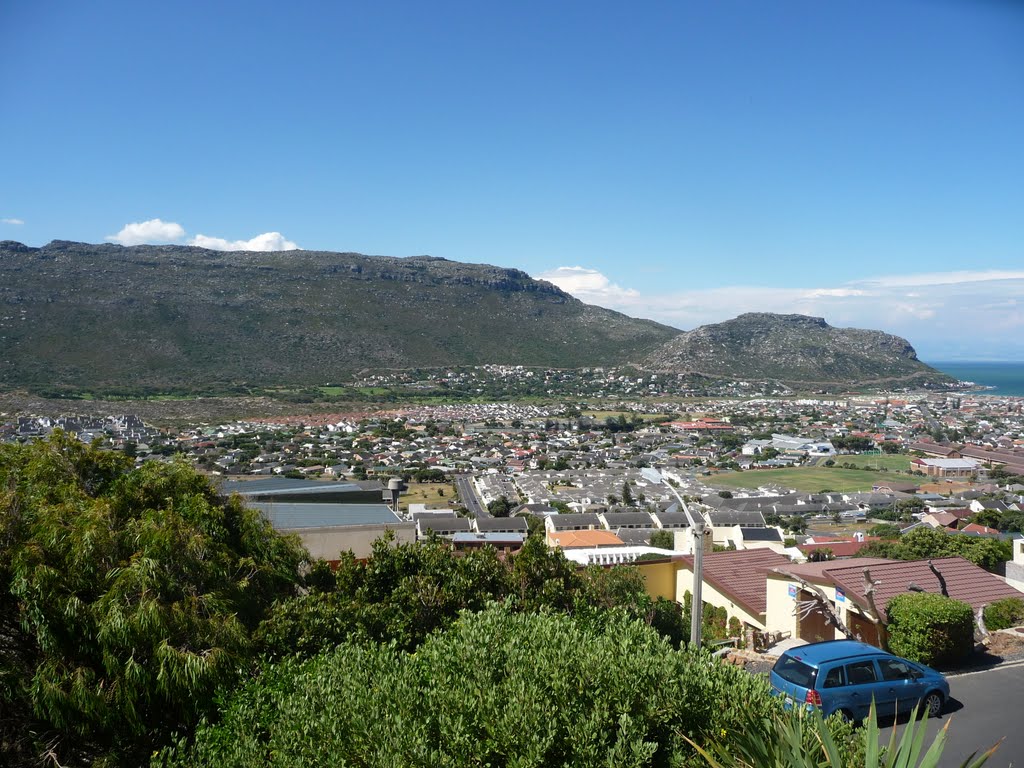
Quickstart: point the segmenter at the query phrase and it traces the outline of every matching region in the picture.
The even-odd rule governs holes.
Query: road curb
[[[1024,658],[1006,661],[976,669],[969,669],[965,670],[944,672],[946,677],[960,677],[983,673],[1000,669],[1015,668],[1015,667],[1024,666]]]

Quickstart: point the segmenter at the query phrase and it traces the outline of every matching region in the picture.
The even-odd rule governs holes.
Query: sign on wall
[[[797,586],[794,584],[790,584],[788,587],[788,591],[789,597],[795,599],[797,596]]]

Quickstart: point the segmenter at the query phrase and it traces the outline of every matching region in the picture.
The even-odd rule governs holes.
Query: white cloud
[[[12,225],[22,225],[26,222],[18,218],[0,218],[0,223]]]
[[[639,292],[633,289],[626,289],[614,284],[605,276],[595,270],[577,266],[573,267],[562,267],[539,274],[536,278],[550,282],[568,293],[585,302],[604,306],[619,303],[629,303],[631,299],[639,297]]]
[[[256,236],[248,240],[241,240],[231,241],[221,238],[198,234],[187,242],[191,245],[213,250],[230,251],[259,251],[264,252],[294,250],[298,249],[298,244],[288,240],[280,232],[268,232]]]
[[[115,235],[107,236],[105,239],[128,246],[146,244],[179,242],[185,238],[187,232],[180,224],[155,218],[147,221],[127,224]],[[227,239],[198,234],[188,240],[188,244],[208,249],[226,251],[281,251],[298,249],[297,243],[287,240],[280,232],[267,232],[246,240],[229,241]],[[4,219],[3,221],[10,223],[21,221]]]
[[[127,224],[115,235],[108,236],[104,239],[128,246],[144,244],[176,242],[185,236],[185,231],[182,226],[174,222],[165,222],[158,218],[145,221]]]
[[[720,322],[746,312],[794,313],[824,317],[832,326],[876,329],[903,336],[915,346],[923,359],[965,358],[1024,359],[1024,271],[992,270],[885,276],[822,287],[776,287],[739,285],[649,293],[619,286],[598,271],[579,266],[562,267],[540,275],[583,301],[684,329]]]

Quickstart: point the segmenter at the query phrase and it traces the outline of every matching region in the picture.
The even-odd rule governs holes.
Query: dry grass
[[[408,490],[403,493],[400,501],[402,509],[408,509],[410,503],[421,503],[437,507],[447,507],[452,504],[455,493],[453,485],[449,483],[421,483],[410,481],[408,485]]]

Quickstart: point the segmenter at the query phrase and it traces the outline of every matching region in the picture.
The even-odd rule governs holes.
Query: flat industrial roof
[[[309,528],[321,528],[381,524],[396,524],[405,522],[384,504],[345,504],[278,502],[248,502],[248,506],[259,511],[277,530],[291,530]]]
[[[347,492],[356,492],[365,490],[355,483],[331,482],[326,482],[284,477],[268,477],[249,480],[223,480],[220,484],[220,490],[227,495],[236,493],[243,496],[285,494],[308,494]]]

